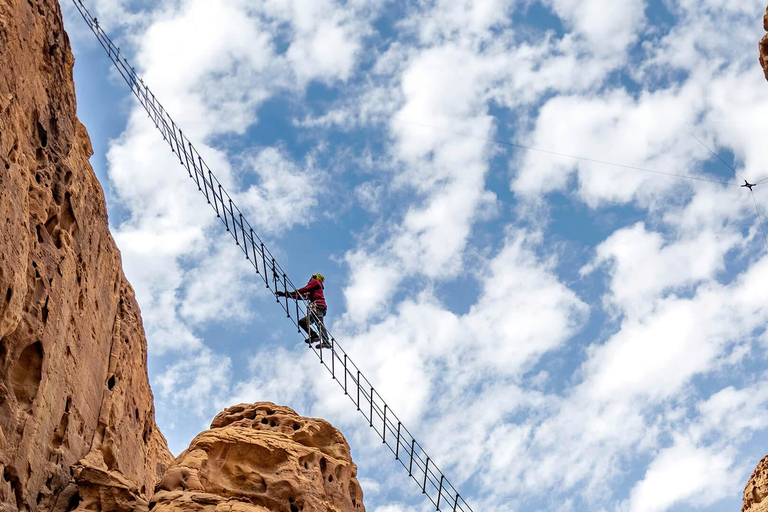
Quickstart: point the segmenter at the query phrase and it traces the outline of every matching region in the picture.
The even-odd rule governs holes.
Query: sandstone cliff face
[[[760,55],[760,62],[765,74],[767,81],[768,79],[768,34],[766,34],[761,41],[759,45]],[[766,10],[766,14],[763,21],[765,31],[768,32],[768,7]]]
[[[146,371],[146,342],[134,293],[123,275],[119,253],[109,233],[103,193],[88,160],[92,152],[85,128],[78,122],[72,74],[73,59],[57,0],[0,0],[0,510],[69,510],[88,507],[116,510],[145,507],[156,483],[173,458],[155,424],[153,402]]]
[[[227,409],[215,418],[209,430],[199,434],[171,466],[159,484],[151,504],[153,512],[199,511],[288,512],[364,512],[362,491],[356,478],[357,468],[351,459],[349,446],[340,432],[324,420],[300,417],[293,410],[270,403],[243,404]]]
[[[760,462],[755,470],[746,487],[744,492],[742,512],[768,512],[768,482],[768,456],[766,456]]]

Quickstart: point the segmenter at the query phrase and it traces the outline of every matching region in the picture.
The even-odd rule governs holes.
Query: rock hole
[[[70,233],[74,232],[77,226],[77,223],[74,212],[71,202],[71,195],[69,192],[65,192],[63,203],[61,209],[61,221],[60,221],[62,229],[70,232]]]
[[[4,480],[9,483],[13,491],[15,496],[16,506],[18,510],[23,510],[23,491],[21,483],[14,469],[15,468],[7,467],[4,469],[3,476]]]
[[[294,422],[293,426],[293,430],[295,431],[300,429],[300,425],[299,424]]]
[[[73,175],[71,171],[67,171],[65,175],[64,180],[65,185],[70,185],[72,180]]]
[[[13,293],[13,291],[11,287],[10,286],[7,290],[5,299],[6,303],[10,303]]]
[[[37,123],[37,127],[38,137],[42,146],[42,147],[46,147],[48,142],[48,136],[47,131],[39,121]]]
[[[10,371],[11,384],[15,397],[20,404],[28,406],[32,403],[37,393],[42,377],[43,348],[41,342],[38,341],[27,346],[22,352]]]
[[[41,182],[41,178],[39,173],[36,173],[35,175],[35,179],[38,184],[42,183]]]
[[[305,469],[309,469],[308,463],[306,462],[304,462],[304,467]]]
[[[267,415],[274,415],[275,411],[271,410],[268,410],[267,413]]]
[[[10,169],[10,164],[8,163],[5,164],[5,169],[8,170]]]
[[[43,163],[45,160],[45,155],[43,149],[44,148],[38,147],[36,150],[36,159],[39,163]]]
[[[44,304],[42,308],[42,320],[43,324],[46,324],[49,316],[49,310],[48,306],[49,302],[49,296],[46,296],[46,299]]]
[[[333,482],[333,475],[329,475],[328,477],[328,481],[329,483]]]
[[[290,512],[299,512],[299,510],[297,506],[293,504],[291,504],[290,507]]]
[[[135,411],[134,415],[136,420],[140,419],[139,418],[139,411],[137,407],[135,410]]]
[[[268,420],[265,418],[264,417],[261,421],[261,423],[266,425],[267,423],[268,425]]]
[[[69,502],[66,509],[66,512],[70,512],[73,511],[78,508],[79,504],[82,502],[82,498],[77,491],[72,497]]]
[[[273,422],[270,422],[270,426],[273,427],[277,426],[276,422],[275,421],[271,421]]]
[[[323,458],[321,458],[319,462],[320,468],[322,474],[325,474],[327,467],[327,461],[324,456]]]
[[[49,218],[45,223],[45,228],[48,233],[53,237],[55,228],[57,227],[58,223],[58,215],[55,214]]]
[[[107,384],[110,391],[114,388],[116,381],[116,379],[114,375],[112,375],[108,380]]]
[[[41,226],[37,224],[36,229],[38,243],[42,244],[44,241],[42,234]]]
[[[146,486],[144,485],[142,485],[140,492],[142,495],[146,495]]]
[[[57,449],[62,445],[65,440],[68,427],[69,419],[69,408],[71,404],[71,399],[69,396],[65,406],[65,410],[61,418],[59,423],[55,429],[53,435],[51,446],[53,450]]]

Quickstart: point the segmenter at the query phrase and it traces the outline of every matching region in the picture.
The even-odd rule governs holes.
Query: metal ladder
[[[97,19],[92,16],[81,0],[72,1],[125,81],[171,149],[232,237],[271,292],[289,292],[297,289],[227,193],[195,148],[100,26]],[[311,347],[316,356],[378,435],[437,510],[472,512],[472,509],[398,418],[329,331],[326,330],[331,346],[324,355],[323,348]],[[276,300],[300,333],[298,320],[305,316],[314,317],[315,313],[306,301],[286,298]]]

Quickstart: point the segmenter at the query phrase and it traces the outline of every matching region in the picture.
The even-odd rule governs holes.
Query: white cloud
[[[160,373],[154,376],[153,383],[155,387],[159,392],[160,401],[166,413],[170,410],[177,409],[191,409],[198,417],[217,413],[215,407],[228,392],[229,385],[231,378],[231,359],[227,356],[216,354],[209,349],[203,348],[180,358],[174,363],[168,366]]]
[[[258,180],[246,190],[239,194],[237,200],[243,210],[248,213],[254,228],[260,232],[273,234],[289,229],[295,225],[307,225],[324,212],[321,202],[323,195],[329,193],[326,184],[326,176],[314,168],[314,162],[309,157],[303,165],[295,163],[291,158],[278,148],[265,148],[255,153],[244,157],[244,166],[258,176]]]
[[[694,503],[709,504],[728,494],[732,488],[738,487],[740,483],[729,470],[734,461],[729,455],[704,448],[698,448],[685,441],[680,441],[660,453],[649,466],[643,480],[632,490],[629,508],[632,512],[661,512],[684,500],[689,500]]]
[[[574,28],[572,35],[581,36],[586,39],[589,50],[594,53],[611,55],[620,54],[626,50],[629,44],[635,41],[639,32],[645,27],[645,14],[646,2],[642,0],[629,0],[621,2],[617,2],[610,0],[547,0],[553,10],[565,23]]]

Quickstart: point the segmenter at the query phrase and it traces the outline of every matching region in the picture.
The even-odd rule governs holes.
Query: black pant
[[[298,321],[299,326],[309,334],[310,339],[318,339],[322,338],[323,341],[328,341],[327,332],[324,325],[324,319],[327,309],[321,306],[311,306],[308,315]],[[310,329],[311,324],[315,324],[318,326],[319,336]]]

